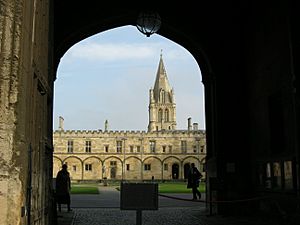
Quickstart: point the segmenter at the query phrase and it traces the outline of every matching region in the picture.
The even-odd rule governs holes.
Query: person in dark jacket
[[[58,204],[59,210],[61,213],[61,204],[67,204],[68,210],[69,211],[71,211],[70,204],[70,194],[71,184],[69,172],[67,170],[67,166],[65,163],[62,167],[62,169],[57,173],[56,180],[56,200]]]
[[[196,168],[194,163],[191,163],[191,167],[188,173],[188,179],[187,188],[192,188],[193,196],[193,200],[197,200],[197,195],[201,200],[201,194],[199,190],[198,189],[202,175],[198,169]]]

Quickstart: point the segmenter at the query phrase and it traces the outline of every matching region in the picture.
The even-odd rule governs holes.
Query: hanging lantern
[[[148,37],[155,33],[160,29],[161,25],[161,19],[158,13],[153,11],[146,11],[140,13],[137,20],[137,28],[140,32],[144,34]]]

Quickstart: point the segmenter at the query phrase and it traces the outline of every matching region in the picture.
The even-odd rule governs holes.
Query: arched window
[[[162,109],[159,109],[158,114],[158,121],[161,122],[163,118],[163,113]]]
[[[169,122],[169,110],[167,109],[165,109],[165,121],[168,122]]]

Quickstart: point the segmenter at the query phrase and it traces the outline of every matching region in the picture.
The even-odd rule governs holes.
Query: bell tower
[[[160,59],[156,76],[155,84],[153,89],[150,89],[149,94],[150,95],[149,100],[149,117],[148,132],[158,131],[165,130],[176,130],[176,106],[174,96],[174,92],[169,83],[162,56],[162,52],[160,55]]]

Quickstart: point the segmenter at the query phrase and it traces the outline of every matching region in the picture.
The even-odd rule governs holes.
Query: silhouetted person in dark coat
[[[62,171],[61,169],[57,174],[56,179],[56,200],[58,204],[59,210],[61,213],[61,204],[67,204],[68,210],[69,211],[71,211],[70,204],[70,194],[71,184],[69,172],[67,170],[67,166],[65,163],[62,167]]]
[[[192,188],[193,196],[193,200],[197,200],[197,194],[200,200],[201,198],[201,194],[199,190],[198,189],[202,175],[197,168],[196,168],[194,163],[191,163],[191,167],[188,173],[188,181],[187,188]]]

